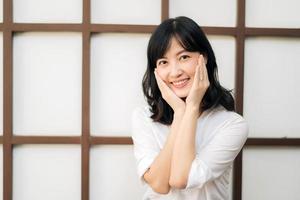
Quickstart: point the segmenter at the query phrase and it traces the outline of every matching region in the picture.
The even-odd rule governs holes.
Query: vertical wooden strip
[[[165,21],[164,20],[169,18],[169,0],[161,0],[161,21]]]
[[[12,100],[13,102],[12,95],[13,88],[12,81],[13,83],[12,72],[12,40],[12,33],[11,29],[12,21],[12,0],[3,0],[3,29],[4,27],[3,36],[3,96],[3,107],[4,105],[3,112],[3,146],[3,200],[12,200],[12,140],[11,142],[12,136]]]
[[[3,155],[4,169],[3,167],[4,182],[3,186],[4,196],[3,200],[10,200],[12,196],[12,146],[11,142],[12,134],[12,32],[8,30],[5,30],[3,36],[3,52],[4,50],[3,59],[3,85],[4,97],[3,101],[4,109],[3,107],[4,114],[3,118],[4,130],[3,142],[4,144]]]
[[[244,59],[245,37],[245,0],[237,0],[237,6],[238,10],[237,11],[238,15],[237,13],[236,46],[236,70],[235,79],[236,97],[235,95],[236,103],[236,112],[242,115],[243,113],[243,104],[244,82]],[[242,153],[243,149],[241,151],[235,160],[234,164],[233,173],[233,200],[241,200],[242,198],[242,162],[243,156],[242,158]]]
[[[13,14],[12,7],[12,0],[3,0],[3,18],[4,22],[3,20],[4,25],[11,25],[12,23]]]
[[[86,25],[89,25],[90,23],[91,13],[90,9],[91,10],[90,0],[83,0],[83,17],[82,21],[83,21],[82,23]]]
[[[237,23],[236,42],[236,73],[235,77],[236,93],[236,109],[238,113],[242,115],[243,113],[243,99],[244,79],[244,53],[245,33],[245,0],[238,0],[238,19]]]
[[[82,56],[83,54],[82,79],[82,141],[81,139],[82,157],[82,200],[88,200],[89,198],[89,153],[90,143],[89,139],[90,135],[90,94],[89,90],[90,86],[90,57],[89,59],[90,53],[90,34],[88,31],[84,31],[83,34],[83,51]]]
[[[238,29],[238,33],[239,32],[236,37],[236,72],[235,76],[236,94],[235,100],[236,98],[236,109],[237,113],[241,114],[242,116],[243,112],[243,103],[244,83],[244,64],[245,40],[245,36],[243,33],[244,30],[242,30]]]
[[[12,137],[12,80],[12,32],[8,30],[5,30],[3,36],[3,52],[4,50],[3,59],[3,89],[4,93],[3,104],[4,108],[3,109],[3,123],[4,127],[3,136],[3,161],[4,165],[3,170],[3,200],[12,200],[12,145],[11,141]]]
[[[243,152],[242,149],[236,158],[234,163],[233,172],[233,192],[232,199],[235,200],[241,200],[242,198],[242,160]]]
[[[90,29],[90,15],[91,17],[90,10],[90,0],[83,0],[83,14],[82,47],[82,129],[81,152],[81,200],[89,200],[89,164],[90,156],[89,152],[90,148],[90,143],[89,139],[90,135]]]

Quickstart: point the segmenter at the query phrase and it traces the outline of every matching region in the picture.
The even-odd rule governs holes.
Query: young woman
[[[211,45],[201,28],[192,20],[186,17],[179,17],[166,20],[159,25],[150,38],[147,51],[148,65],[143,80],[143,91],[149,106],[136,108],[132,116],[132,137],[134,144],[134,153],[136,158],[138,174],[142,182],[147,188],[143,199],[202,200],[225,200],[229,198],[228,189],[229,177],[234,159],[242,148],[247,138],[248,132],[248,126],[243,117],[234,111],[234,100],[230,92],[220,85],[218,80],[216,60]]]

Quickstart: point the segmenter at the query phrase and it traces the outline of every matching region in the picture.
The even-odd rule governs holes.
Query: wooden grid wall
[[[89,152],[91,145],[124,144],[132,144],[131,137],[98,137],[90,135],[90,42],[91,34],[96,33],[112,32],[133,33],[151,33],[156,27],[156,25],[132,25],[128,24],[124,25],[116,24],[91,24],[91,17],[90,0],[83,0],[83,22],[79,24],[65,24],[13,23],[13,17],[12,0],[3,0],[3,23],[0,24],[0,31],[3,32],[3,81],[4,100],[3,107],[3,125],[4,129],[3,136],[0,136],[0,144],[3,144],[3,200],[12,200],[12,155],[12,151],[13,145],[20,144],[81,144],[81,200],[89,200],[89,164],[90,156]],[[13,34],[19,32],[29,32],[27,31],[62,32],[77,32],[82,33],[82,125],[81,136],[76,136],[72,137],[66,136],[17,136],[13,135],[12,113],[13,91],[12,85],[13,81],[12,76],[13,62],[12,48]],[[278,28],[249,28],[245,27],[245,0],[237,0],[237,27],[203,27],[206,34],[213,35],[227,35],[235,37],[236,41],[236,72],[235,76],[236,100],[236,107],[239,114],[243,115],[244,63],[245,39],[248,37],[263,36],[278,37],[295,37],[300,38],[300,29]],[[258,138],[249,138],[246,143],[246,146],[296,146],[300,147],[300,139]],[[235,161],[233,175],[233,200],[240,200],[242,197],[242,150]],[[161,0],[161,21],[169,17],[169,0]]]

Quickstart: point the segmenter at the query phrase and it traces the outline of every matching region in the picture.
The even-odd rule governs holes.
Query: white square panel
[[[14,22],[29,23],[82,23],[82,9],[83,11],[82,4],[83,0],[62,0],[64,1],[58,0],[13,0],[13,18]]]
[[[19,135],[80,135],[81,131],[81,85],[82,79],[82,47],[81,34],[75,33],[35,33],[30,32],[15,35],[13,39],[13,133]]]
[[[300,6],[300,0],[246,0],[246,27],[263,27],[286,28],[300,28],[300,14],[299,10]]]
[[[300,137],[300,126],[299,119],[300,109],[299,105],[300,99],[300,91],[298,87],[300,70],[300,40],[289,38],[257,38],[246,39],[245,47],[244,104],[244,116],[250,125],[249,137]]]
[[[90,160],[91,158],[90,167],[90,200],[97,200],[99,199],[104,200],[118,200],[123,199],[125,200],[142,199],[143,193],[145,192],[140,183],[138,178],[134,155],[133,151],[133,147],[128,145],[107,145],[105,146],[96,146],[92,147],[91,151]]]
[[[290,200],[295,200],[299,199],[300,175],[299,171],[300,167],[300,147],[246,147],[243,152],[243,167],[242,200],[281,200],[285,199]]]
[[[92,23],[115,24],[159,24],[161,17],[161,0],[125,0],[127,1],[119,0],[91,0],[91,19]]]
[[[106,135],[110,136],[115,135],[123,135],[130,136],[131,126],[130,120],[133,109],[138,105],[145,105],[142,90],[142,78],[146,69],[147,62],[146,51],[149,37],[148,34],[97,34],[92,36],[91,43],[91,135]]]
[[[236,26],[237,6],[237,0],[228,0],[224,1],[214,0],[206,1],[208,0],[169,0],[169,9],[170,17],[185,16],[191,18],[197,22],[201,26],[223,26],[232,27]]]
[[[218,66],[218,70],[219,80],[222,86],[230,90],[235,88],[235,64],[236,52],[235,48],[236,46],[234,37],[224,36],[208,36],[208,38],[210,42],[215,54],[216,60]]]
[[[13,199],[17,200],[81,200],[81,148],[77,145],[20,145],[13,148]]]

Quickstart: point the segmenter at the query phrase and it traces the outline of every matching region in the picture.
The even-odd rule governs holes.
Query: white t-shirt
[[[154,121],[150,118],[151,114],[148,106],[143,107],[137,107],[134,111],[132,117],[132,137],[134,144],[134,154],[136,159],[138,175],[142,184],[146,187],[146,191],[142,200],[229,200],[229,189],[228,191],[229,178],[233,162],[235,158],[243,146],[248,136],[248,126],[243,117],[236,113],[231,111],[227,111],[222,105],[214,109],[210,109],[203,112],[197,121],[196,138],[196,157],[192,163],[186,188],[182,189],[171,188],[168,194],[158,194],[144,181],[143,176],[163,147],[166,141],[170,128],[171,127]]]

